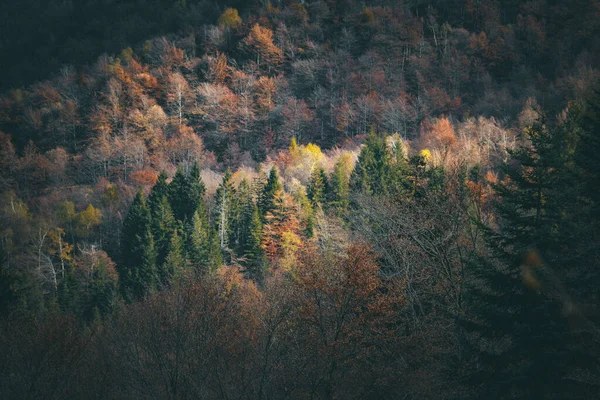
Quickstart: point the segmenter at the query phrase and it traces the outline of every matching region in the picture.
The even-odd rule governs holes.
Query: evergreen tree
[[[211,257],[212,236],[207,216],[205,211],[201,210],[197,210],[192,219],[192,222],[188,226],[187,252],[189,259],[193,266],[196,273],[202,275],[208,270],[212,264]]]
[[[234,191],[231,172],[227,170],[219,187],[217,190],[215,197],[215,214],[214,218],[217,228],[220,248],[224,251],[229,248],[229,239],[231,232],[231,216]]]
[[[384,139],[380,137],[373,132],[368,135],[350,179],[350,186],[353,191],[363,193],[374,195],[382,195],[388,193],[389,187],[391,164],[391,158]]]
[[[261,246],[263,239],[262,232],[263,226],[258,207],[254,206],[253,208],[248,231],[248,237],[243,250],[245,261],[246,270],[250,278],[261,281],[264,276],[265,264],[264,252]]]
[[[157,253],[157,266],[160,268],[164,262],[167,255],[171,238],[176,227],[176,222],[169,202],[166,196],[162,196],[161,200],[151,209],[152,219],[152,223],[151,225]]]
[[[181,279],[185,273],[187,262],[184,251],[184,241],[176,228],[171,237],[168,253],[163,266],[159,272],[161,286],[168,287],[172,284],[173,280]]]
[[[150,212],[141,189],[136,195],[123,224],[121,239],[121,260],[118,271],[120,276],[121,289],[125,297],[131,300],[130,295],[134,291],[138,277],[137,270],[146,261],[145,257],[148,244],[146,234],[150,229],[151,219]]]
[[[162,201],[163,197],[169,197],[169,187],[166,181],[168,177],[164,171],[159,174],[157,181],[153,187],[148,198],[147,202],[151,212],[153,215],[159,207]]]
[[[327,176],[323,168],[315,168],[312,172],[307,188],[307,194],[308,198],[313,206],[324,203],[329,194],[329,186]]]
[[[569,184],[565,174],[568,169],[565,155],[566,137],[560,129],[550,129],[541,123],[527,129],[525,133],[532,144],[513,152],[513,161],[505,169],[507,178],[495,187],[499,200],[496,207],[499,227],[498,231],[488,230],[487,237],[493,257],[482,261],[475,271],[476,277],[471,294],[474,316],[466,325],[479,339],[478,368],[470,378],[479,388],[477,398],[573,398],[575,366],[569,354],[574,354],[573,339],[564,311],[569,302],[565,288],[569,274],[574,273],[572,255],[563,244],[565,204],[561,199]]]
[[[155,249],[153,236],[149,228],[147,228],[144,235],[138,235],[140,241],[144,243],[140,250],[140,255],[141,261],[135,271],[135,278],[133,290],[134,295],[138,300],[154,292],[157,288],[158,278],[156,260],[156,249]]]
[[[205,191],[205,188],[200,175],[199,167],[195,164],[190,173],[190,178],[186,177],[182,169],[178,169],[175,176],[169,186],[169,200],[176,220],[184,222],[191,220],[195,211],[200,207],[203,201],[202,197]]]
[[[339,160],[335,165],[330,181],[330,187],[328,199],[328,207],[340,215],[344,215],[347,211],[349,206],[350,191],[349,184],[349,179],[345,172],[342,160]]]
[[[203,199],[206,189],[203,181],[201,177],[201,173],[200,168],[197,162],[195,162],[191,169],[190,174],[189,180],[191,185],[191,198],[193,213],[190,209],[190,215],[193,215],[196,210],[200,207],[204,207],[204,203]]]
[[[213,272],[217,270],[223,263],[223,258],[219,242],[219,237],[216,229],[213,229],[210,235],[209,239],[208,252],[208,272]]]
[[[274,208],[274,201],[275,195],[278,191],[282,189],[276,169],[272,166],[268,179],[261,192],[258,199],[258,207],[264,221],[265,215]]]
[[[243,179],[238,186],[233,197],[231,212],[230,246],[236,253],[239,256],[243,255],[243,250],[248,240],[250,223],[252,216],[254,205],[251,189],[247,181]]]

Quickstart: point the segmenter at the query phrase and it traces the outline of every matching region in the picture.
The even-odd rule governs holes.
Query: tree
[[[184,251],[184,243],[183,239],[180,235],[178,229],[175,229],[170,240],[168,253],[163,266],[159,271],[161,286],[165,287],[169,287],[173,284],[173,280],[179,280],[183,278],[186,272],[187,260]]]
[[[496,206],[498,229],[488,231],[487,238],[493,256],[481,262],[475,272],[477,278],[471,293],[474,316],[466,326],[480,338],[477,357],[479,366],[471,377],[482,390],[478,395],[499,398],[529,398],[533,396],[547,398],[572,398],[577,394],[587,398],[595,385],[586,379],[581,380],[572,376],[589,365],[589,348],[582,348],[578,336],[570,332],[568,318],[577,319],[578,311],[568,292],[569,285],[579,273],[579,259],[566,248],[573,233],[569,223],[569,205],[565,197],[571,199],[570,188],[577,190],[577,185],[567,178],[573,154],[567,150],[571,141],[569,131],[541,122],[524,130],[530,144],[512,152],[513,161],[505,167],[506,178],[494,186],[499,199]],[[568,355],[579,354],[575,358]]]
[[[252,213],[248,230],[248,236],[242,251],[245,258],[245,264],[247,273],[251,278],[260,282],[264,276],[265,262],[263,250],[261,246],[263,241],[263,226],[259,211],[257,207],[253,205],[252,209]]]
[[[335,210],[338,215],[343,215],[348,210],[350,193],[349,182],[349,177],[346,172],[347,169],[345,165],[346,161],[341,156],[334,166],[334,170],[330,179],[330,188],[327,199],[328,208]]]
[[[198,165],[195,163],[190,172],[189,177],[185,175],[181,168],[178,169],[175,176],[169,186],[169,201],[173,210],[176,220],[183,222],[190,221],[194,214],[199,208],[204,207],[203,198],[205,188],[201,178]]]
[[[167,256],[171,238],[175,231],[177,224],[167,197],[163,195],[161,201],[155,206],[151,207],[151,215],[152,219],[151,228],[153,235],[157,256],[156,260],[158,268],[162,268],[164,262]]]
[[[159,280],[158,276],[156,260],[156,249],[154,245],[154,240],[151,231],[148,227],[143,236],[139,234],[137,235],[139,239],[143,244],[139,250],[140,252],[140,263],[135,270],[135,275],[133,287],[133,293],[136,299],[141,299],[153,293],[157,289]]]
[[[235,29],[242,25],[242,19],[240,18],[238,10],[233,8],[227,8],[221,15],[219,18],[219,25],[228,28]]]
[[[384,139],[372,132],[368,136],[362,149],[355,167],[350,178],[350,186],[353,191],[358,192],[375,195],[382,195],[388,193],[389,185],[391,158],[386,146]]]
[[[290,195],[279,189],[275,194],[273,201],[273,209],[267,212],[263,226],[263,241],[261,246],[267,258],[278,263],[279,267],[285,271],[289,271],[293,270],[296,264],[296,256],[298,251],[302,246],[300,221],[297,216],[297,207]]]
[[[154,214],[162,201],[163,196],[168,198],[169,190],[168,185],[166,181],[167,177],[166,173],[163,170],[158,176],[157,180],[152,189],[148,198],[148,205],[152,214]]]
[[[276,67],[283,59],[283,51],[273,43],[273,33],[270,29],[260,26],[259,24],[255,24],[242,42],[246,49],[255,57],[256,63],[259,67],[266,65],[269,72],[272,67]]]
[[[138,191],[124,221],[121,236],[121,259],[118,265],[118,270],[120,278],[121,290],[125,297],[131,300],[131,294],[140,295],[140,285],[139,278],[144,278],[137,273],[144,263],[149,271],[154,267],[151,264],[155,261],[153,254],[154,240],[148,241],[148,233],[151,227],[151,216],[145,199],[142,192]],[[141,283],[141,286],[152,286],[152,272],[148,271],[149,282]]]
[[[327,176],[324,169],[321,167],[319,168],[314,168],[311,175],[307,189],[307,195],[313,206],[316,206],[325,202],[326,199],[329,195],[329,186]]]
[[[232,227],[232,205],[235,192],[233,185],[231,171],[227,170],[217,191],[215,197],[215,220],[219,237],[219,244],[223,252],[224,251],[229,250],[229,239]]]
[[[275,195],[278,191],[282,189],[276,169],[273,166],[270,171],[268,179],[261,192],[258,199],[258,207],[261,214],[264,220],[266,213],[274,209],[274,202]]]
[[[199,210],[197,210],[193,217],[191,222],[187,226],[187,254],[192,266],[198,275],[202,275],[208,271],[210,263],[211,231],[206,213]]]

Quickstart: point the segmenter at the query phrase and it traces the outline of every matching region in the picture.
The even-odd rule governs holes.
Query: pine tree
[[[282,189],[276,169],[272,166],[268,179],[259,196],[258,201],[258,207],[264,221],[266,213],[274,209],[274,201],[275,195],[278,191]]]
[[[307,195],[313,206],[324,203],[329,194],[329,186],[327,176],[323,168],[315,168],[312,172],[307,188]]]
[[[140,189],[136,195],[123,224],[121,239],[121,261],[118,269],[120,277],[121,289],[126,298],[130,298],[129,294],[133,292],[137,276],[137,269],[141,267],[144,262],[146,248],[148,244],[146,234],[150,229],[151,219],[150,212],[144,197]]]

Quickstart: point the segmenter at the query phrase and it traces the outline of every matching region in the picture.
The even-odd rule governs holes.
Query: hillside
[[[0,5],[1,58],[0,135],[0,392],[1,398],[362,398],[549,398],[591,398],[600,390],[599,275],[600,170],[598,166],[600,117],[600,5],[594,1],[509,0],[395,1],[132,1],[42,2],[31,0]]]

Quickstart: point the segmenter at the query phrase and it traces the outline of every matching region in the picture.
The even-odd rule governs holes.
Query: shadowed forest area
[[[71,2],[26,0],[0,4],[0,310],[0,398],[9,399],[593,399],[600,393],[600,240],[600,2],[583,0],[229,1],[160,0]]]

